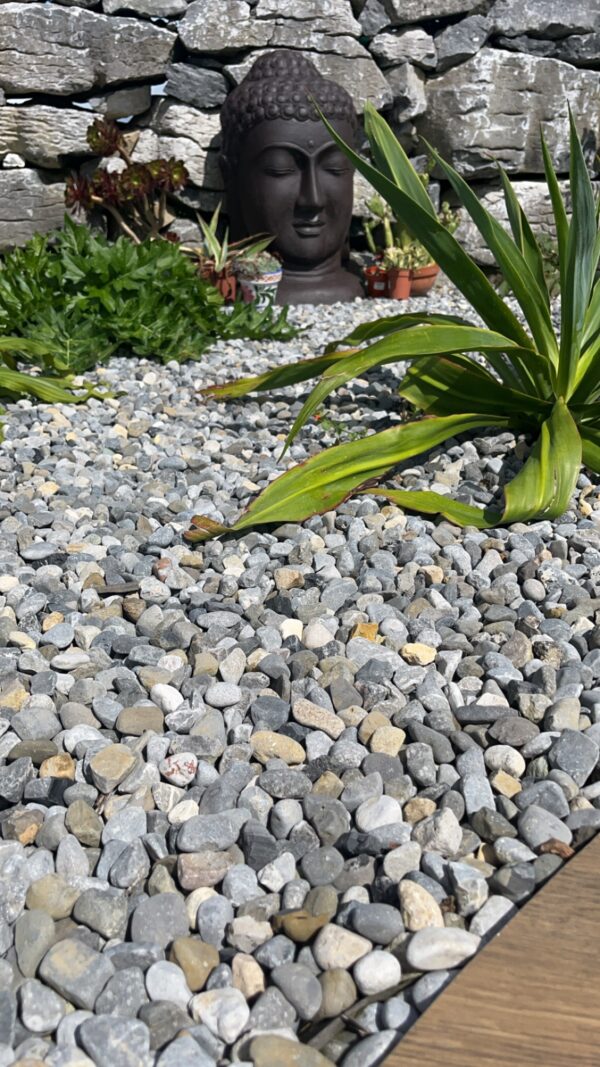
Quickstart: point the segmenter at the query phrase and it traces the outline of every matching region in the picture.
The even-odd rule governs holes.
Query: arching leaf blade
[[[287,387],[320,375],[331,366],[354,354],[352,350],[336,351],[313,358],[274,368],[260,375],[239,379],[222,384],[211,385],[200,390],[198,395],[218,399],[232,399],[247,395],[249,393]]]
[[[451,436],[490,425],[490,420],[480,415],[465,414],[443,418],[432,418],[403,424],[359,440],[335,446],[322,452],[282,474],[261,492],[232,527],[224,528],[200,515],[193,520],[194,528],[185,536],[188,541],[200,541],[222,532],[238,532],[251,526],[288,521],[301,522],[313,515],[332,510],[361,487],[381,479],[389,470],[406,459],[428,451]],[[493,420],[494,425],[509,426],[510,419]]]
[[[422,243],[449,278],[469,301],[489,328],[505,335],[524,348],[531,348],[531,339],[509,307],[503,301],[486,277],[452,235],[439,221],[345,143],[328,120],[321,114],[322,119],[335,142],[354,164],[356,168],[385,199],[399,219],[409,226],[412,234]]]
[[[549,418],[542,424],[539,436],[523,468],[505,488],[505,508],[503,514],[503,523],[520,522],[544,518],[553,519],[563,514],[567,509],[574,491],[581,464],[582,450],[582,440],[576,424],[564,401],[558,399]]]
[[[445,326],[428,326],[424,325],[401,331],[386,337],[328,369],[305,402],[287,437],[284,452],[289,446],[301,428],[329,394],[353,378],[361,376],[375,366],[397,361],[420,360],[428,356],[460,350],[480,351],[485,354],[486,350],[498,351],[516,347],[510,340],[494,332],[477,327]]]
[[[432,357],[410,366],[399,387],[399,394],[426,414],[442,415],[457,414],[466,407],[471,411],[484,411],[489,414],[502,415],[509,413],[523,426],[533,427],[551,411],[551,403],[506,387],[497,381],[490,372],[470,358],[458,353],[452,355]]]
[[[536,237],[532,230],[526,215],[517,197],[514,189],[503,167],[499,168],[502,182],[506,208],[514,240],[537,282],[540,291],[549,310],[550,307],[550,298],[544,270],[544,259]]]
[[[426,514],[438,514],[460,526],[473,526],[479,529],[485,529],[499,525],[501,518],[501,512],[491,508],[485,509],[470,505],[433,491],[405,490],[390,489],[378,487],[368,491],[374,495],[384,497],[401,508]]]
[[[537,350],[548,358],[555,367],[558,362],[558,347],[551,319],[545,281],[542,290],[524,255],[502,226],[486,209],[468,184],[432,147],[427,146],[454,189],[496,260],[505,278],[517,299],[532,333]]]

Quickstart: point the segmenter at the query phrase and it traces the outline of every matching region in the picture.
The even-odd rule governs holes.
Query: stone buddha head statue
[[[342,267],[342,258],[352,214],[353,192],[353,166],[336,145],[315,110],[314,100],[345,142],[353,145],[358,121],[350,95],[338,84],[321,76],[315,66],[300,53],[282,49],[258,58],[244,80],[229,94],[221,112],[222,136],[221,166],[225,182],[232,237],[236,239],[260,233],[272,233],[275,238],[272,248],[283,261],[283,277],[278,290],[278,303],[327,303],[350,300],[363,295],[359,279]]]

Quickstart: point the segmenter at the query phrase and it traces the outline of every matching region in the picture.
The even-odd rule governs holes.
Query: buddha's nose
[[[304,212],[316,212],[321,210],[324,205],[322,193],[318,176],[317,169],[311,161],[303,171],[299,193],[297,201],[297,206]]]

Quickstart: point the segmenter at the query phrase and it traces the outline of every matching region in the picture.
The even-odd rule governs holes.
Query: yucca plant
[[[386,122],[370,106],[365,110],[373,166],[353,152],[324,119],[332,137],[463,294],[485,325],[480,327],[453,315],[402,314],[363,325],[315,359],[211,390],[212,396],[227,397],[289,384],[322,375],[290,431],[286,448],[312,413],[332,391],[377,366],[398,361],[410,363],[398,392],[425,416],[360,440],[330,448],[277,478],[253,502],[232,529],[239,530],[261,523],[301,520],[332,508],[349,496],[379,481],[398,463],[437,446],[450,437],[478,428],[494,427],[532,434],[536,438],[526,463],[504,490],[503,508],[480,509],[434,492],[368,488],[402,507],[444,516],[455,523],[483,527],[559,516],[568,508],[582,462],[596,474],[600,469],[600,281],[596,275],[600,254],[598,212],[575,123],[570,115],[570,188],[572,212],[570,221],[547,146],[542,135],[544,167],[554,214],[559,257],[561,300],[561,333],[554,332],[542,251],[505,172],[500,171],[512,235],[486,211],[465,180],[433,150],[429,150],[485,240],[521,310],[522,322],[447,228],[440,223],[424,186]],[[186,538],[194,542],[226,529],[200,515]]]

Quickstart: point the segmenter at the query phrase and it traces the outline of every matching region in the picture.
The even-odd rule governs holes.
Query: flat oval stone
[[[270,731],[257,731],[250,737],[250,743],[255,757],[262,763],[267,763],[270,759],[277,758],[288,764],[302,764],[306,758],[306,754],[301,744],[289,737]]]
[[[419,971],[429,971],[449,969],[456,967],[471,957],[477,950],[481,941],[480,937],[459,928],[426,928],[415,933],[408,944],[406,952],[406,961],[410,968]]]
[[[370,941],[363,937],[334,924],[330,923],[319,932],[312,947],[315,960],[323,970],[329,970],[335,968],[349,968],[372,949],[372,945]]]
[[[254,1067],[273,1067],[277,1064],[287,1067],[330,1067],[330,1060],[326,1059],[317,1049],[293,1040],[273,1034],[266,1034],[254,1037],[250,1045],[250,1055]]]
[[[392,988],[400,982],[401,976],[401,966],[399,961],[392,953],[381,950],[375,950],[368,953],[357,962],[353,969],[353,977],[360,992],[365,996],[369,996],[380,993]]]

